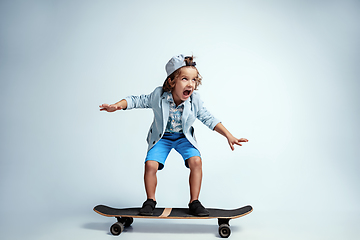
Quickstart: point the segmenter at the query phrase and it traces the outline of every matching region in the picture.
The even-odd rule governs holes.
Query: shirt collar
[[[165,97],[168,102],[176,104],[175,103],[173,99],[172,93],[168,91],[168,92],[165,93]],[[183,102],[176,107],[179,107],[184,106],[185,102]]]

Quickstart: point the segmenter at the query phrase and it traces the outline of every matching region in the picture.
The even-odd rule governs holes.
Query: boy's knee
[[[196,169],[200,168],[201,170],[202,166],[202,162],[200,157],[199,156],[196,156],[192,157],[187,160],[189,168],[192,169]]]
[[[158,168],[159,168],[159,164],[158,162],[149,160],[150,161],[146,161],[145,164],[145,171],[148,172],[157,172]]]

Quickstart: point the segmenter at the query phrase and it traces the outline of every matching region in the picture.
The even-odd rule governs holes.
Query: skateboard
[[[209,212],[209,216],[202,217],[191,215],[188,208],[155,208],[152,216],[145,216],[139,215],[140,208],[128,208],[118,209],[110,207],[103,205],[97,205],[93,210],[97,213],[104,216],[111,217],[115,217],[118,221],[110,227],[111,234],[115,235],[119,235],[123,231],[125,227],[129,227],[133,222],[133,218],[140,218],[163,219],[208,219],[217,218],[219,227],[218,231],[220,236],[224,238],[228,238],[231,233],[229,222],[232,219],[238,218],[246,215],[252,212],[253,208],[249,205],[240,208],[229,210],[222,209],[206,208]]]

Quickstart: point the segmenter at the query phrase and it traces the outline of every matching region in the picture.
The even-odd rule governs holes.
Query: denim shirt
[[[154,91],[147,95],[133,96],[129,96],[124,99],[127,101],[127,106],[126,110],[130,110],[136,108],[152,108],[154,115],[154,119],[150,127],[147,138],[148,146],[149,151],[161,138],[165,132],[165,131],[169,117],[170,104],[166,97],[166,92],[163,92],[162,87],[157,87]],[[220,121],[216,118],[203,106],[203,102],[200,98],[200,95],[196,92],[193,93],[184,103],[184,107],[182,115],[182,128],[185,136],[193,146],[198,149],[198,145],[195,138],[194,129],[192,125],[197,118],[199,120],[213,131],[215,127]]]

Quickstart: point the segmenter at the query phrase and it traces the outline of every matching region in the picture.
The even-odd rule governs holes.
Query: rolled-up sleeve
[[[125,99],[127,102],[127,110],[130,110],[136,108],[151,108],[151,99],[152,93],[151,93],[147,95],[132,96],[134,95],[132,95],[125,98]]]

